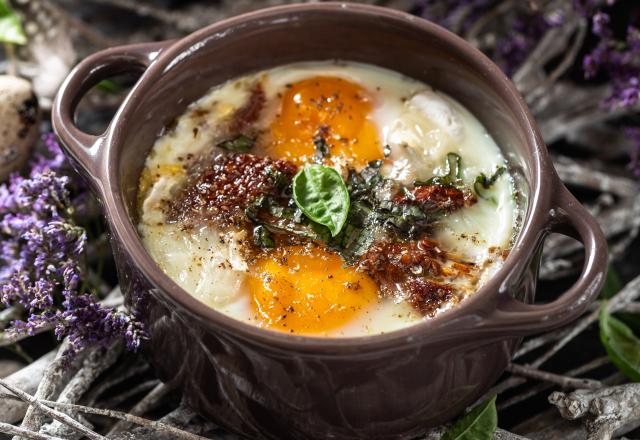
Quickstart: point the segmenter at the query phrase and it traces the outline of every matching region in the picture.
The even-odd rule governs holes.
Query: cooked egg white
[[[365,275],[343,264],[338,256],[316,249],[289,249],[289,264],[281,265],[277,257],[263,259],[248,265],[239,250],[246,233],[217,230],[213,225],[187,230],[165,222],[164,201],[170,199],[185,178],[184,163],[216,144],[223,121],[247,101],[252,85],[259,80],[265,93],[266,105],[255,125],[265,135],[252,153],[290,160],[299,165],[309,162],[314,152],[313,140],[318,124],[324,125],[335,146],[328,163],[344,173],[348,167],[362,168],[371,160],[384,159],[383,174],[406,184],[446,173],[444,165],[447,154],[453,151],[462,157],[463,180],[470,188],[479,173],[490,175],[506,162],[499,148],[477,119],[456,101],[422,83],[388,70],[356,63],[315,62],[287,65],[250,75],[213,88],[207,95],[192,104],[171,129],[158,138],[147,159],[140,183],[140,234],[149,253],[169,277],[200,301],[234,318],[268,328],[322,336],[354,336],[388,332],[426,319],[405,302],[379,298],[375,283]],[[509,249],[514,232],[516,210],[513,181],[505,174],[490,188],[492,200],[479,199],[478,203],[448,215],[437,225],[434,237],[443,249],[479,266],[483,271],[476,280],[452,280],[470,294],[479,288],[502,264],[501,251]],[[288,312],[294,314],[284,328],[277,318]],[[322,108],[314,106],[318,99],[324,99]],[[346,115],[341,110],[345,105],[351,110]],[[356,284],[356,291],[344,288]]]

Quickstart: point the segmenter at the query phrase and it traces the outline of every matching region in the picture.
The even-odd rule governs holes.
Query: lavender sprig
[[[624,108],[634,106],[640,97],[640,31],[632,26],[628,26],[625,40],[618,40],[613,37],[613,33],[609,27],[610,17],[602,12],[596,12],[592,19],[592,29],[594,34],[600,37],[600,41],[594,49],[584,57],[583,68],[587,79],[595,77],[599,72],[604,72],[608,75],[611,86],[611,94],[604,103],[609,108],[623,107]]]
[[[36,156],[32,162],[28,178],[14,174],[7,184],[0,185],[0,238],[2,242],[0,249],[0,301],[6,306],[22,306],[26,312],[26,319],[13,322],[9,331],[32,334],[39,329],[51,327],[59,339],[67,336],[71,344],[67,355],[72,355],[86,345],[108,346],[115,338],[123,338],[130,350],[136,350],[146,335],[142,325],[129,313],[101,306],[95,295],[82,289],[85,270],[84,257],[87,240],[86,232],[73,221],[73,209],[69,189],[71,182],[69,177],[57,174],[65,165],[63,156],[52,134],[42,137],[49,154]]]

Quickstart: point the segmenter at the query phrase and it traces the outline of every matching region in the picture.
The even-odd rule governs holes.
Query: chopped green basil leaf
[[[462,173],[462,159],[457,153],[448,153],[445,162],[445,168],[446,174],[441,176],[435,176],[425,181],[418,181],[414,182],[414,186],[437,185],[450,186],[455,185],[459,185],[463,176]]]
[[[499,166],[496,170],[492,176],[488,177],[483,173],[477,176],[474,183],[474,190],[479,197],[483,199],[492,201],[495,203],[496,201],[494,197],[489,195],[488,192],[493,185],[497,180],[507,169],[503,166]]]
[[[275,243],[273,239],[269,230],[262,225],[257,225],[253,230],[253,239],[256,246],[263,248],[271,248],[275,247]]]
[[[218,144],[218,147],[222,148],[229,151],[237,153],[245,153],[251,150],[254,145],[255,140],[245,135],[242,134],[232,139],[226,140]]]
[[[340,232],[346,221],[350,204],[350,198],[345,183],[336,169],[322,165],[307,165],[294,176],[293,183],[293,197],[296,204],[309,219],[321,225],[326,226],[334,237]]]

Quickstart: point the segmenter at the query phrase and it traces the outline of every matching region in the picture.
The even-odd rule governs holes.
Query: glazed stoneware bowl
[[[560,182],[530,113],[512,84],[490,60],[454,34],[417,17],[383,8],[351,4],[323,3],[277,7],[221,21],[179,40],[113,48],[92,55],[78,65],[63,84],[53,108],[53,125],[78,171],[90,181],[104,207],[111,231],[121,287],[130,305],[138,305],[151,337],[144,350],[163,381],[182,390],[188,402],[200,413],[227,428],[252,438],[291,439],[314,438],[366,439],[412,438],[454,417],[487,390],[503,372],[522,337],[565,325],[582,313],[598,293],[606,274],[606,243],[595,221]],[[165,275],[147,253],[137,233],[136,203],[138,180],[147,153],[164,127],[211,87],[244,74],[295,61],[342,59],[378,65],[411,76],[453,96],[480,119],[503,150],[511,168],[518,177],[518,191],[523,213],[519,235],[502,269],[474,295],[452,309],[412,327],[380,335],[339,339],[296,336],[262,329],[231,319],[197,301]],[[584,268],[574,285],[549,303],[533,304],[543,238],[553,231],[576,237],[584,246]],[[132,70],[142,75],[122,104],[106,132],[98,136],[85,133],[74,124],[74,111],[83,94],[102,79]]]

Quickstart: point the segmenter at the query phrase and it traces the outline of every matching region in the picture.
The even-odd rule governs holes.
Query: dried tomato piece
[[[438,260],[445,257],[444,252],[439,249],[433,241],[426,239],[408,242],[381,242],[370,247],[360,260],[358,266],[381,284],[396,283],[402,282],[409,276],[439,276],[441,272],[441,266]]]
[[[418,186],[406,193],[397,195],[394,201],[401,204],[431,205],[432,209],[441,210],[445,212],[450,212],[471,204],[475,203],[475,199],[471,196],[466,195],[463,191],[452,186],[440,185],[433,184],[431,185]]]
[[[247,154],[237,154],[233,155],[219,155],[213,158],[209,164],[199,164],[188,177],[184,187],[169,204],[166,215],[170,221],[217,221],[220,225],[239,224],[245,221],[244,209],[261,195],[279,196],[282,190],[282,180],[290,180],[297,171],[297,167],[290,162]]]
[[[454,289],[449,285],[439,283],[423,278],[414,278],[406,281],[406,289],[409,293],[408,302],[417,310],[421,313],[428,316],[434,316],[438,309],[444,304],[452,300],[454,296]]]

